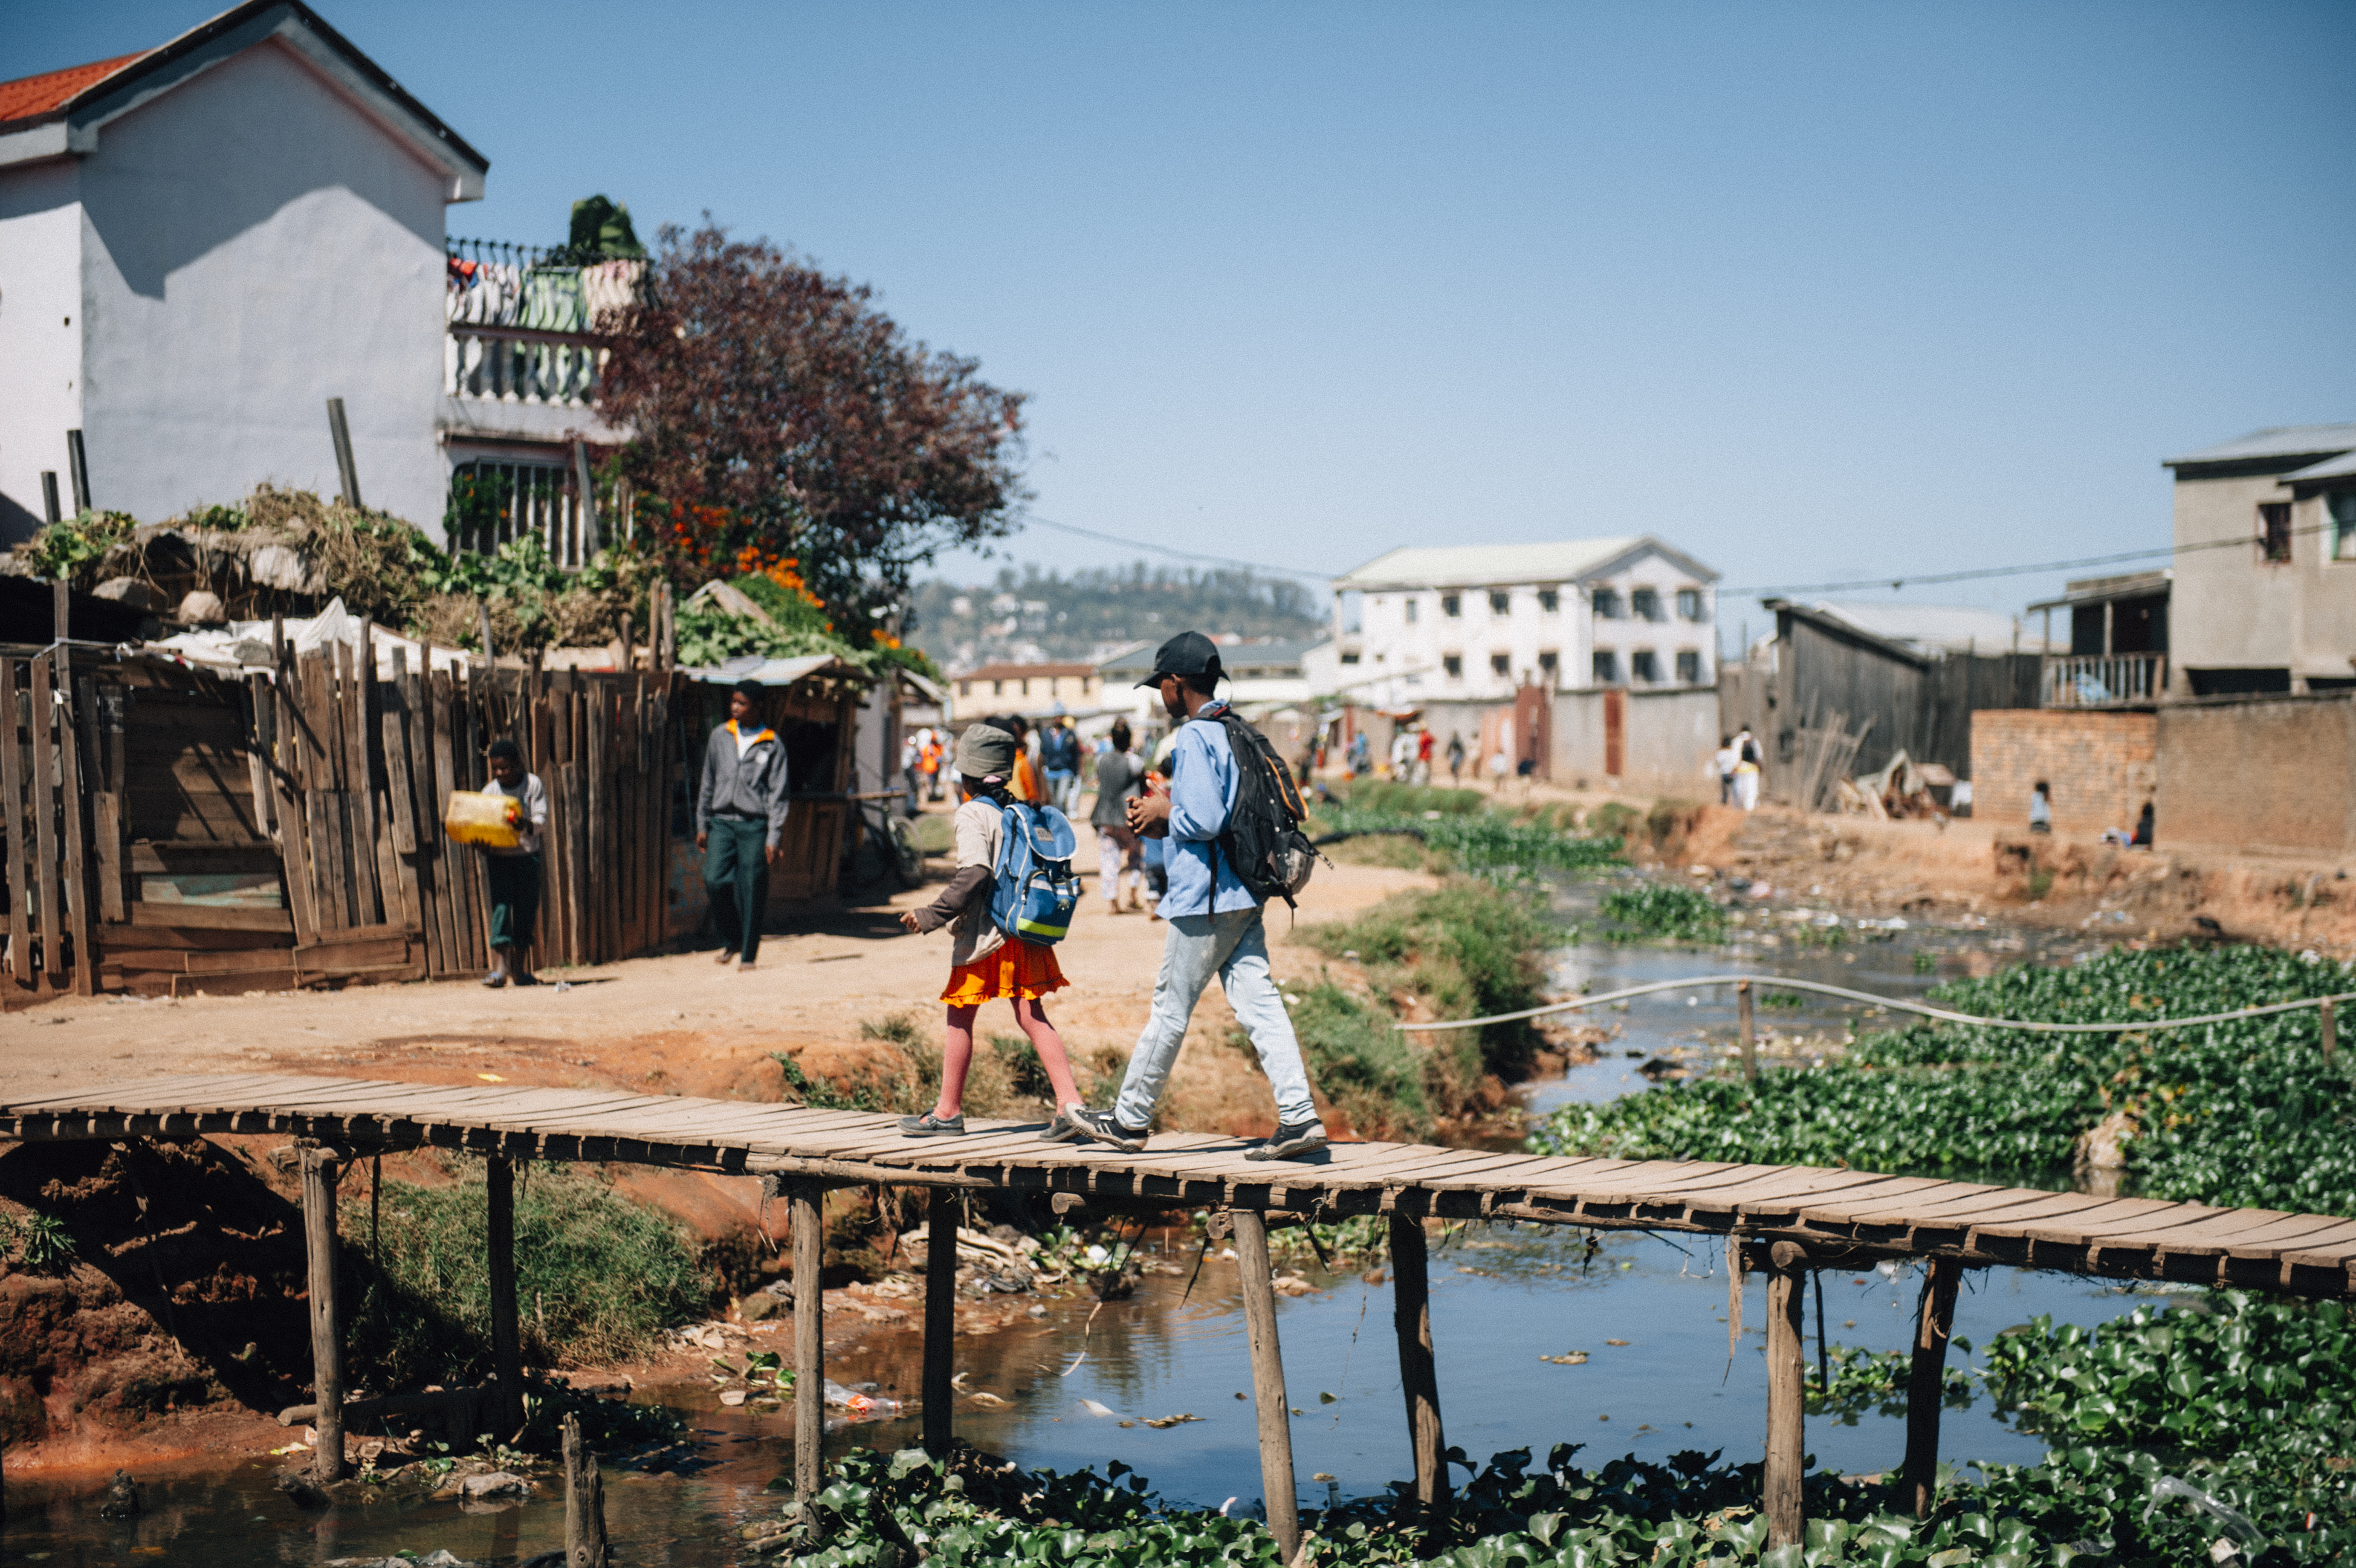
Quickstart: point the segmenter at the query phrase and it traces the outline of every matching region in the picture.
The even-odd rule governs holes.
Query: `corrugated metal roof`
[[[2356,449],[2341,455],[2295,471],[2282,477],[2285,482],[2301,482],[2356,476]]]
[[[1654,550],[1701,581],[1715,582],[1719,575],[1701,563],[1649,534],[1512,544],[1412,547],[1394,550],[1334,580],[1335,590],[1391,587],[1486,586],[1574,581],[1603,571],[1621,559],[1642,550]]]
[[[2228,462],[2310,455],[2322,456],[2356,450],[2356,423],[2271,427],[2218,445],[2162,461],[2164,466]]]
[[[1840,603],[1817,601],[1808,607],[1874,636],[1925,652],[1976,650],[1990,654],[2012,650],[2017,630],[2021,651],[2043,651],[2043,639],[2019,628],[2013,618],[1999,611],[1975,607],[1879,603]]]
[[[821,653],[783,658],[766,658],[756,655],[744,655],[711,667],[682,667],[682,672],[693,680],[718,684],[732,684],[747,679],[763,685],[788,686],[814,673],[828,672],[864,678],[863,673],[832,655]]]

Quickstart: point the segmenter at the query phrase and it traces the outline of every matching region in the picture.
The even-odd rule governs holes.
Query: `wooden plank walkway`
[[[1072,1194],[1090,1206],[1218,1208],[1325,1219],[1376,1213],[1648,1230],[1798,1243],[1825,1267],[1850,1267],[1880,1257],[1946,1258],[1966,1266],[2013,1265],[2117,1278],[2245,1286],[2314,1297],[2356,1296],[2356,1219],[2022,1189],[1816,1167],[1537,1156],[1374,1142],[1339,1144],[1313,1161],[1258,1163],[1244,1159],[1247,1141],[1201,1134],[1158,1136],[1142,1154],[1038,1141],[1039,1123],[975,1121],[963,1139],[905,1140],[887,1115],[614,1091],[412,1083],[259,1074],[169,1076],[45,1092],[0,1105],[0,1138],[23,1142],[273,1133],[316,1140],[353,1154],[433,1145],[505,1158],[628,1163],[820,1181]]]

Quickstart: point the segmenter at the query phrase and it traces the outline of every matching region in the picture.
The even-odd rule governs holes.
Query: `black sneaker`
[[[1078,1109],[1072,1112],[1072,1118],[1086,1137],[1128,1153],[1141,1152],[1145,1146],[1149,1130],[1128,1128],[1118,1122],[1112,1112]]]
[[[1280,1125],[1275,1133],[1263,1144],[1246,1152],[1245,1158],[1255,1161],[1268,1161],[1298,1157],[1323,1150],[1328,1146],[1327,1134],[1321,1122],[1313,1121],[1292,1126]]]
[[[1067,1108],[1059,1108],[1040,1135],[1040,1141],[1050,1143],[1066,1143],[1084,1141],[1090,1135],[1088,1130],[1078,1119],[1083,1107],[1074,1106]]]
[[[897,1124],[904,1135],[911,1137],[927,1137],[948,1135],[962,1135],[965,1132],[962,1114],[945,1119],[939,1118],[929,1111],[921,1115],[902,1117]]]

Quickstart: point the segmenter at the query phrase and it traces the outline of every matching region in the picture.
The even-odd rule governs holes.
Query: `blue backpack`
[[[991,920],[1004,936],[1046,946],[1060,941],[1066,934],[1082,894],[1071,863],[1077,844],[1073,827],[1062,812],[1051,806],[1034,807],[1018,803],[1005,807],[990,907]]]

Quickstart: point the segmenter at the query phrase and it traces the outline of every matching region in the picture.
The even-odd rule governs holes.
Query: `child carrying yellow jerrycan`
[[[1027,901],[1020,886],[997,886],[1010,820],[1052,831],[1068,853],[1070,828],[1054,808],[1022,806],[1008,787],[1019,756],[1016,738],[990,724],[974,724],[958,738],[954,764],[965,799],[955,816],[957,871],[949,886],[933,904],[903,913],[902,922],[909,931],[930,932],[949,925],[954,940],[951,974],[941,998],[948,1007],[940,1096],[932,1110],[899,1122],[905,1136],[924,1137],[963,1134],[962,1093],[972,1054],[975,1018],[983,1003],[1004,998],[1013,1005],[1017,1024],[1034,1048],[1055,1095],[1056,1112],[1044,1139],[1068,1138],[1073,1112],[1084,1105],[1060,1036],[1044,1013],[1043,997],[1066,984],[1051,945],[1064,936],[1077,890]]]

